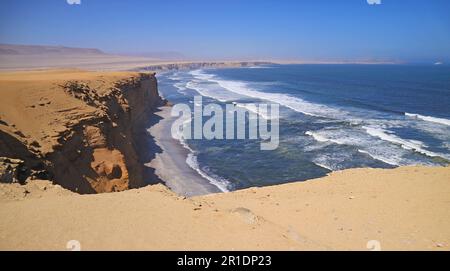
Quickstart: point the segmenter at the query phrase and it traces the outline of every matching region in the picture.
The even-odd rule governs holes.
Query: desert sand
[[[162,109],[154,73],[102,72],[88,72],[77,70],[55,70],[51,71],[16,72],[0,73],[0,86],[2,97],[0,111],[0,156],[24,160],[23,164],[34,171],[21,180],[0,176],[14,183],[0,183],[0,250],[66,250],[69,240],[78,240],[82,250],[365,250],[373,248],[384,250],[450,250],[450,167],[404,167],[393,169],[351,169],[332,173],[328,176],[308,181],[223,193],[204,194],[215,192],[212,186],[207,186],[185,163],[185,153],[174,147],[177,142],[167,138],[167,107]],[[167,184],[146,185],[149,180],[143,166]],[[3,169],[16,163],[2,158],[0,165]],[[40,177],[48,177],[53,181],[45,181]],[[188,191],[183,195],[175,192]],[[140,152],[149,149],[151,153]]]
[[[396,169],[358,169],[335,172],[324,178],[309,181],[189,198],[180,197],[161,184],[122,192],[91,195],[78,195],[44,182],[35,181],[25,186],[1,184],[0,189],[0,250],[65,250],[68,240],[78,240],[83,250],[291,250],[368,250],[367,242],[379,242],[381,250],[449,250],[450,238],[450,202],[448,196],[450,192],[450,168],[405,167]]]
[[[165,55],[160,56],[156,55],[152,57],[111,54],[105,53],[98,49],[64,47],[62,46],[18,45],[0,44],[0,71],[22,71],[37,70],[60,69],[80,69],[92,71],[124,71],[133,70],[160,71],[178,69],[184,69],[208,67],[232,67],[251,66],[265,64],[271,64],[271,62],[256,60],[249,61],[235,60],[223,60],[209,61],[181,59],[167,59]]]

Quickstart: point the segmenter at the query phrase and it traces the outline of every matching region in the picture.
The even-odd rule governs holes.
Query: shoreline
[[[155,142],[162,151],[156,154],[153,160],[146,164],[146,166],[153,168],[157,176],[163,181],[165,185],[178,195],[189,197],[222,192],[219,188],[200,175],[199,173],[189,166],[186,160],[189,154],[188,150],[182,146],[180,142],[172,138],[171,133],[171,126],[174,120],[170,115],[171,106],[162,106],[154,114],[160,118],[158,122],[149,128],[148,131],[154,138]]]
[[[333,172],[327,176],[306,181],[251,188],[224,193],[201,176],[185,162],[189,151],[170,135],[171,122],[170,106],[163,106],[157,91],[157,83],[152,74],[120,73],[113,74],[65,71],[54,72],[30,72],[25,79],[22,73],[10,78],[13,74],[3,75],[4,90],[15,103],[5,103],[0,126],[5,139],[15,138],[24,151],[57,154],[55,161],[60,163],[62,158],[71,159],[65,164],[57,164],[56,169],[65,175],[54,176],[53,182],[39,180],[42,172],[38,171],[23,184],[16,183],[0,184],[0,250],[67,250],[67,241],[78,240],[82,250],[361,250],[368,250],[367,243],[373,240],[380,241],[382,250],[450,250],[450,211],[449,206],[450,182],[450,167],[428,167],[414,166],[385,169],[360,168]],[[96,93],[86,92],[85,96],[74,96],[57,87],[63,82],[76,79],[89,82]],[[141,175],[135,175],[134,180],[145,180],[137,177],[152,174],[163,180],[165,184],[148,185],[141,187],[140,183],[124,183],[123,187],[112,187],[111,184],[133,180],[133,172],[140,173],[140,166],[152,160]],[[80,194],[66,190],[79,187],[86,172],[91,174],[87,180],[99,194]],[[9,149],[5,156],[14,157],[20,148]],[[122,82],[120,92],[110,92],[118,82]],[[21,79],[24,86],[10,84]],[[5,144],[0,140],[0,147],[10,147],[7,140]],[[108,112],[107,119],[97,117]],[[71,167],[81,172],[65,170]],[[55,126],[57,116],[61,125]]]

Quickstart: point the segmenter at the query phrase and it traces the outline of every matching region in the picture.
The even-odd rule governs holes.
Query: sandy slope
[[[57,192],[47,187],[43,193],[40,185],[30,186],[25,194],[22,187],[12,191],[11,185],[0,185],[0,249],[42,249],[65,250],[67,241],[74,239],[80,241],[82,250],[106,249],[195,250],[219,249],[234,250],[260,249],[287,250],[307,249],[322,250],[367,250],[367,241],[378,240],[383,250],[450,249],[450,168],[405,167],[391,170],[371,169],[345,170],[320,179],[299,183],[295,183],[185,199],[174,194],[163,186],[159,185],[117,193],[85,195]]]
[[[133,73],[120,72],[114,73],[89,72],[73,69],[71,70],[55,70],[20,72],[4,72],[0,73],[0,83],[2,99],[0,114],[0,119],[7,124],[1,129],[11,129],[23,133],[24,135],[39,141],[41,148],[45,151],[51,150],[53,146],[57,144],[58,134],[69,129],[70,124],[77,122],[84,119],[88,119],[100,114],[99,110],[78,99],[69,96],[61,86],[68,81],[79,81],[90,82],[93,89],[104,90],[113,87],[115,82],[129,78]]]

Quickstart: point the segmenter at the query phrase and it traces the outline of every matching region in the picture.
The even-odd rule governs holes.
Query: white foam
[[[178,138],[180,143],[183,147],[189,151],[188,155],[186,159],[186,163],[201,176],[217,187],[223,192],[230,192],[227,188],[229,184],[229,182],[228,181],[224,179],[219,177],[215,177],[215,178],[209,175],[200,169],[195,152],[186,142],[180,130],[177,130],[177,133],[179,133],[176,138]],[[183,121],[183,126],[190,125],[192,121],[192,118],[190,118]]]
[[[319,117],[326,117],[330,116],[334,114],[342,114],[342,112],[338,112],[328,107],[307,102],[301,99],[286,94],[274,93],[269,93],[252,90],[247,84],[241,82],[220,80],[215,80],[220,86],[230,91],[247,96],[254,98],[266,100],[272,102],[274,102],[298,112],[307,115]]]
[[[311,131],[304,133],[312,137],[319,142],[328,142],[340,145],[358,146],[358,152],[366,154],[377,160],[381,161],[388,164],[397,166],[411,164],[416,164],[418,163],[403,156],[408,152],[399,146],[390,144],[382,140],[375,140],[364,131],[353,129],[346,129],[342,128],[338,129],[322,130],[313,132]]]
[[[346,166],[341,162],[347,161],[350,159],[349,154],[344,152],[340,153],[324,153],[318,154],[318,156],[314,158],[313,157],[313,162],[317,165],[324,168],[329,170],[332,171],[340,170],[346,168]]]
[[[349,112],[342,110],[328,107],[328,106],[308,102],[296,97],[287,94],[263,92],[254,90],[247,83],[236,81],[219,79],[215,76],[210,74],[205,74],[200,70],[190,73],[199,79],[217,83],[221,87],[235,93],[249,97],[271,101],[301,113],[312,116],[351,121],[357,123],[365,123],[370,125],[376,123],[389,126],[398,124],[403,126],[404,122],[398,123],[394,120],[380,120],[374,115],[374,119],[366,118],[367,112],[353,112],[353,114],[362,115],[359,117],[352,116]],[[403,157],[396,153],[400,151],[392,147],[379,144],[375,144],[379,149],[371,145],[371,139],[362,139],[360,135],[357,136],[353,135],[345,137],[345,135],[335,136],[325,136],[309,130],[306,134],[312,136],[316,141],[323,142],[329,142],[342,145],[345,144],[356,146],[362,146],[367,153],[374,158],[392,165],[416,164],[420,163]],[[445,157],[444,155],[439,154],[426,150],[426,146],[420,141],[409,140],[403,139],[388,132],[380,128],[365,126],[364,128],[367,134],[371,135],[400,147],[406,150],[417,152],[432,157],[440,156]],[[435,118],[431,120],[436,122]]]
[[[195,77],[201,80],[206,80],[206,81],[213,78],[215,76],[213,75],[202,72],[204,71],[200,69],[198,70],[194,70],[189,72],[189,74],[190,74]]]
[[[308,131],[304,133],[312,137],[317,141],[320,142],[330,142],[335,143],[341,145],[345,143],[341,141],[329,138],[326,138],[326,137],[319,134],[311,131]]]
[[[177,91],[181,94],[186,95],[186,89],[187,91],[186,84],[187,83],[179,82],[172,85],[177,88]]]
[[[422,115],[410,113],[405,113],[405,116],[409,117],[426,121],[440,124],[450,126],[450,119],[440,118],[428,116],[424,116]]]
[[[400,165],[400,161],[399,163],[398,159],[390,159],[385,157],[370,153],[370,152],[363,150],[358,149],[358,152],[369,155],[371,157],[376,160],[382,161],[383,162],[387,164],[389,164],[394,166],[398,166]]]
[[[394,119],[386,118],[385,114],[375,111],[366,111],[350,108],[335,108],[306,101],[300,98],[282,93],[257,91],[254,86],[245,82],[221,79],[217,76],[205,73],[201,70],[189,72],[198,81],[207,81],[200,84],[212,86],[207,93],[197,90],[200,94],[217,99],[218,93],[228,92],[277,103],[285,107],[304,114],[317,117],[322,117],[354,123],[354,127],[341,127],[337,129],[327,129],[319,131],[308,131],[304,134],[311,136],[317,141],[323,143],[327,142],[341,145],[345,144],[357,147],[359,152],[366,154],[375,159],[394,166],[417,164],[433,164],[421,158],[411,157],[411,151],[431,157],[441,156],[446,158],[446,154],[440,154],[427,150],[427,146],[422,141],[401,138],[387,129],[392,127],[419,126],[427,130],[440,130],[436,133],[430,133],[437,138],[448,138],[447,127],[441,125],[450,125],[450,120],[408,113],[404,114],[412,119],[410,120],[398,116]],[[314,159],[315,163],[322,167],[332,170],[339,169],[340,161],[334,157],[324,156]],[[426,121],[421,123],[413,120],[418,119]],[[245,107],[244,103],[239,105]]]
[[[331,171],[333,171],[333,168],[329,166],[323,164],[319,162],[314,162],[315,164],[323,168],[327,169]]]
[[[184,79],[180,76],[180,72],[177,72],[173,73],[171,75],[167,75],[167,78],[174,81],[178,81]]]
[[[279,118],[277,116],[273,116],[270,114],[264,113],[257,109],[259,108],[257,107],[253,104],[235,103],[236,106],[239,107],[243,108],[258,115],[267,120],[271,120]]]
[[[219,79],[212,75],[203,73],[200,69],[189,73],[200,80],[204,80],[216,83],[222,88],[234,93],[258,99],[265,100],[276,103],[306,115],[321,117],[333,117],[346,115],[346,112],[336,109],[331,108],[326,106],[305,101],[299,98],[287,94],[256,91],[250,87],[247,83],[236,81]]]
[[[427,146],[422,142],[414,140],[406,140],[399,137],[395,135],[391,132],[380,128],[363,126],[363,127],[369,135],[373,136],[392,143],[399,145],[403,148],[407,150],[411,150],[431,157],[436,157],[440,155],[430,151],[423,149]]]
[[[187,88],[194,90],[200,94],[201,95],[207,97],[212,98],[221,102],[228,102],[237,100],[243,97],[241,96],[234,95],[225,90],[224,90],[207,85],[203,84],[199,81],[195,80],[192,81],[189,81],[186,85]]]
[[[268,69],[273,67],[265,66],[250,66],[248,67],[244,67],[242,68],[255,69]]]
[[[194,153],[190,152],[186,160],[186,163],[200,175],[207,180],[212,184],[219,188],[222,192],[229,192],[228,188],[229,182],[226,180],[222,178],[216,177],[212,177],[200,169],[197,159],[197,158]]]
[[[342,131],[330,131],[324,130],[322,131],[316,131],[318,132],[309,131],[305,132],[306,135],[311,136],[315,140],[321,143],[332,143],[340,145],[348,144],[357,145],[363,145],[361,146],[367,145],[362,140],[358,140],[352,139],[349,135],[345,135]],[[334,161],[323,155],[313,160],[314,163],[320,166],[333,171],[334,170],[339,169],[339,167],[333,163]],[[373,158],[385,162],[389,164],[393,164],[394,162],[387,159],[381,156],[380,157],[370,154],[367,151],[357,150],[363,153],[370,155]],[[334,137],[343,138],[339,140]]]

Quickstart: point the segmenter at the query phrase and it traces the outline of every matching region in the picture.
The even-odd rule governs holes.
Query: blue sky
[[[209,59],[214,58],[265,58],[317,60],[366,59],[398,60],[414,62],[429,61],[450,61],[450,0],[382,0],[381,5],[369,5],[366,0],[296,0],[292,1],[246,0],[190,0],[81,0],[81,5],[70,5],[64,0],[1,0],[0,5],[0,43],[58,45],[99,48],[107,52],[115,53],[165,51],[178,51],[189,57]]]

